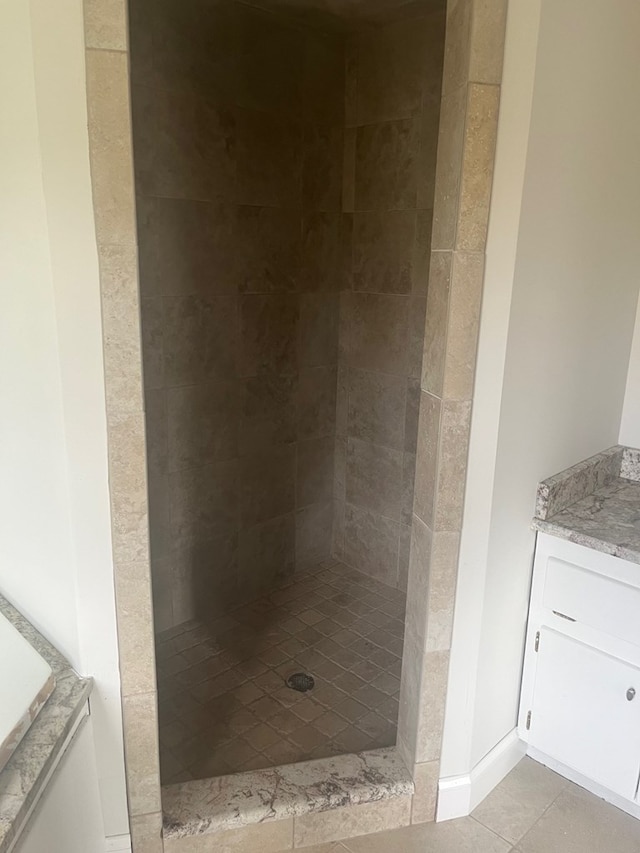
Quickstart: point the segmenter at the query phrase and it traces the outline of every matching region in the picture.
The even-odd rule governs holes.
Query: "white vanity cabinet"
[[[640,818],[640,565],[539,532],[535,558],[519,718],[519,735],[528,745],[528,754],[585,788]]]

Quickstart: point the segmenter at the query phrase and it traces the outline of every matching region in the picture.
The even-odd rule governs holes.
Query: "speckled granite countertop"
[[[536,515],[533,521],[534,529],[640,564],[640,450],[619,446],[615,446],[580,463],[540,483],[538,487],[536,502]]]
[[[0,594],[0,612],[7,618],[50,665],[56,681],[55,689],[0,774],[0,853],[8,851],[21,831],[48,779],[49,774],[55,766],[61,751],[84,709],[91,690],[92,683],[91,679],[80,678],[71,668],[68,661]]]

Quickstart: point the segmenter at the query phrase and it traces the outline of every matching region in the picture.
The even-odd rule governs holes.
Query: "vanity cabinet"
[[[537,538],[519,716],[519,735],[528,745],[528,754],[582,786],[640,818],[640,566],[541,532]]]

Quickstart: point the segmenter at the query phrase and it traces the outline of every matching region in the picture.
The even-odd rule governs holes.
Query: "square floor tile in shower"
[[[380,583],[337,562],[329,562],[306,572],[298,572],[269,594],[208,625],[190,621],[157,636],[161,769],[163,784],[189,780],[389,746],[395,744],[404,624],[405,593]],[[295,672],[312,674],[316,686],[304,694],[285,686],[286,679]]]

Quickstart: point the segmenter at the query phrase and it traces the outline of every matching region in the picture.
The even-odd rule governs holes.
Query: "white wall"
[[[5,0],[0,9],[0,108],[3,115],[0,151],[0,412],[0,589],[69,659],[76,670],[97,680],[91,703],[101,793],[107,835],[127,833],[127,822],[108,492],[106,427],[97,251],[94,232],[89,167],[81,0]]]
[[[640,74],[640,4],[632,0],[510,0],[494,197],[492,201],[485,299],[483,305],[469,467],[442,769],[443,777],[468,773],[515,726],[534,537],[530,527],[537,481],[617,442],[638,292],[640,261],[640,174],[636,163],[640,144],[640,105],[633,91]]]

